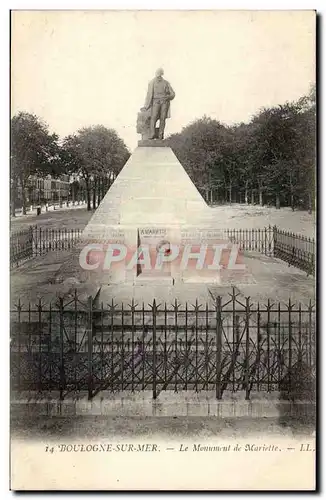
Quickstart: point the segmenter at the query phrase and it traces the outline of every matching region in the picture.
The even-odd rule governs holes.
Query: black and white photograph
[[[10,21],[10,261],[10,490],[85,490],[316,491],[317,318],[316,289],[317,204],[316,39],[317,12],[312,10],[11,10]]]

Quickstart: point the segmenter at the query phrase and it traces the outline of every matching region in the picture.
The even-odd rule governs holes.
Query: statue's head
[[[155,75],[157,76],[155,77],[162,77],[164,73],[164,70],[162,68],[158,68],[156,71]]]

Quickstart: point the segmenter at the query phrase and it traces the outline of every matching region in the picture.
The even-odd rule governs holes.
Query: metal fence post
[[[111,336],[110,334],[111,342],[111,351],[110,353],[111,357],[111,361],[110,365],[111,369],[110,378],[111,376],[111,382],[110,387],[111,385],[111,391],[113,391],[114,370],[114,365],[115,351],[114,347],[115,343],[114,330],[114,301],[112,298],[110,309],[110,330]]]
[[[308,364],[309,362],[309,368],[311,371],[312,365],[312,303],[310,298],[308,309],[308,327],[309,351],[308,360],[309,358]],[[314,357],[315,355],[315,350],[314,352]]]
[[[260,391],[260,373],[261,353],[261,343],[260,324],[261,320],[260,305],[258,301],[257,308],[257,381],[256,385],[257,391]]]
[[[39,227],[38,240],[39,254],[41,255],[43,253],[44,249],[44,236],[42,239],[42,229],[43,228]]]
[[[270,359],[270,339],[271,335],[270,324],[270,315],[271,307],[270,299],[268,299],[267,304],[267,324],[266,328],[267,340],[267,392],[270,392],[270,381],[271,377],[270,372],[270,368],[271,364]]]
[[[21,388],[21,339],[21,309],[22,311],[21,301],[19,297],[17,308],[18,316],[18,389],[20,392]]]
[[[237,332],[238,334],[237,326],[238,322],[238,318],[236,315],[236,296],[234,287],[233,286],[232,293],[232,360],[235,353],[235,348],[238,344],[238,337]],[[234,363],[233,363],[229,366],[232,366],[232,392],[236,391],[235,390],[235,378]],[[231,371],[230,374],[231,376]]]
[[[49,315],[48,324],[49,328],[48,333],[49,337],[48,348],[48,352],[47,352],[49,360],[49,388],[52,389],[52,305],[50,301],[49,308]]]
[[[31,226],[29,227],[30,239],[30,244],[28,252],[29,256],[32,257],[34,256],[33,243],[33,226]]]
[[[157,397],[156,384],[156,316],[157,308],[155,299],[154,299],[152,308],[153,328],[153,397],[154,401]]]
[[[144,302],[142,302],[142,348],[141,346],[142,354],[142,390],[146,389],[145,388],[145,366],[146,360],[145,341],[145,315]]]
[[[121,307],[121,391],[125,390],[124,389],[124,373],[125,355],[125,349],[124,330],[124,307],[122,302]]]
[[[88,323],[87,327],[88,341],[88,352],[87,350],[88,356],[88,400],[92,400],[93,386],[93,359],[92,361],[93,353],[93,301],[92,296],[89,296],[88,301]]]
[[[277,227],[275,224],[272,229],[272,254],[274,257],[278,255],[276,255],[277,245]]]
[[[222,321],[221,314],[222,310],[221,303],[221,296],[218,296],[216,300],[216,399],[222,399],[221,386],[221,361],[222,339]]]
[[[177,344],[178,340],[178,303],[176,298],[175,300],[175,304],[174,308],[175,314],[175,363],[177,366],[178,360]],[[176,370],[175,373],[175,392],[177,392],[177,384],[178,370]]]
[[[35,235],[35,226],[30,226],[29,231],[30,229],[31,241],[31,253],[32,257],[35,257],[37,254],[36,250]]]
[[[288,371],[289,375],[288,382],[288,390],[289,394],[292,389],[292,319],[291,315],[293,306],[291,303],[291,298],[289,298],[288,309],[288,318],[289,338],[289,355],[288,364],[289,366]]]
[[[189,389],[188,388],[188,366],[190,355],[189,357],[188,346],[188,305],[186,301],[185,308],[185,351],[186,355],[185,364],[185,390]],[[165,305],[165,318],[166,316],[166,303]],[[166,348],[166,335],[165,337],[165,350]],[[165,354],[165,360],[166,358],[166,352]],[[166,360],[165,362],[165,367],[166,365]],[[166,380],[166,376],[165,374],[165,378]],[[166,318],[165,321],[166,323]],[[166,332],[166,327],[165,330]]]
[[[39,390],[40,392],[42,389],[42,303],[40,298],[37,306],[38,314],[38,340],[39,344],[38,355],[39,357],[38,362]]]
[[[63,299],[61,296],[59,299],[59,314],[60,320],[59,318],[60,324],[60,400],[64,399],[63,393],[65,385],[64,361],[64,329],[63,316],[64,310],[63,303]]]
[[[246,351],[245,358],[246,356],[245,369],[245,377],[246,395],[245,399],[248,400],[250,399],[249,376],[249,353],[250,331],[250,327],[249,323],[250,317],[250,297],[247,297],[246,300]]]
[[[195,307],[194,311],[195,309],[195,363],[196,369],[195,374],[196,372],[195,385],[195,391],[198,392],[198,313],[199,309],[198,304],[198,299],[196,299]]]

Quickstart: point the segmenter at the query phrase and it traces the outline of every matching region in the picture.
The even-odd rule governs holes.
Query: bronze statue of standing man
[[[164,72],[162,68],[159,68],[156,72],[155,78],[149,82],[144,108],[150,115],[150,122],[149,139],[163,139],[166,119],[170,117],[170,101],[174,99],[175,94],[169,82],[164,79],[163,76]],[[159,118],[160,123],[159,124],[158,136],[157,138],[155,132],[156,130],[156,123]]]

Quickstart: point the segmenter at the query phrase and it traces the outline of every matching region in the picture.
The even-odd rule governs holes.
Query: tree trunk
[[[75,197],[76,197],[75,193],[76,185],[75,187],[74,183],[71,184],[72,191],[71,196],[72,194],[72,203],[74,207],[75,204]]]
[[[280,198],[279,193],[276,193],[276,209],[280,209]]]
[[[111,186],[113,182],[113,175],[110,174],[109,178],[107,180],[107,190],[110,189]]]
[[[255,203],[254,194],[254,190],[252,190],[251,193],[251,204],[254,205]]]
[[[263,189],[261,188],[259,188],[259,202],[260,206],[263,206]]]
[[[310,191],[308,194],[308,213],[311,214],[312,214],[312,197]]]
[[[91,209],[91,192],[89,182],[90,181],[86,180],[86,190],[87,206],[87,210],[90,211]]]
[[[289,181],[290,189],[290,205],[293,212],[294,210],[294,196],[293,181],[292,183],[293,177],[291,172],[290,175]]]
[[[213,202],[213,191],[214,190],[210,189],[210,203],[212,206]]]
[[[248,189],[247,184],[245,187],[245,204],[249,205],[247,204],[249,204]]]
[[[21,184],[22,196],[22,214],[25,215],[26,215],[26,188],[25,183],[22,178],[21,180]]]
[[[229,203],[232,204],[232,185],[230,182],[229,187]]]
[[[11,194],[11,213],[12,217],[15,217],[16,202],[17,190],[17,182],[15,178],[12,185]]]
[[[101,201],[101,186],[103,182],[103,180],[101,179],[99,179],[97,189],[97,205],[98,207]]]
[[[292,211],[296,210],[295,209],[294,204],[294,195],[292,191],[290,195],[290,200]]]
[[[96,182],[95,179],[93,183],[92,194],[92,201],[93,209],[96,209]]]
[[[103,199],[106,193],[106,184],[107,180],[106,178],[102,180],[101,190],[102,198]]]
[[[58,193],[59,199],[59,205],[60,209],[62,207],[62,203],[61,190],[61,183],[59,178],[59,189]]]

